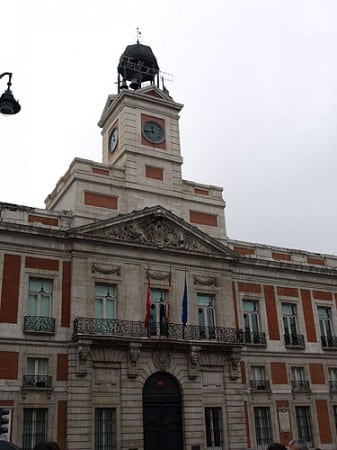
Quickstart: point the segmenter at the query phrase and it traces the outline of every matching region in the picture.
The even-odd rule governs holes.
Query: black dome
[[[155,56],[150,47],[139,43],[127,46],[119,61],[118,69],[118,73],[122,76],[124,80],[131,81],[137,73],[136,78],[141,78],[141,82],[149,81],[153,81],[155,76],[159,73],[159,67]]]

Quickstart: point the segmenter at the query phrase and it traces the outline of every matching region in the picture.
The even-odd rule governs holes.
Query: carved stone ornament
[[[151,279],[164,281],[169,279],[170,273],[168,272],[162,272],[149,270],[148,269],[147,274]]]
[[[233,349],[233,350],[230,355],[230,378],[234,380],[234,379],[238,379],[240,375],[240,370],[239,372],[240,367],[241,353],[240,349]]]
[[[193,346],[190,348],[189,355],[188,364],[189,374],[189,378],[192,379],[197,377],[199,373],[200,365],[200,350],[201,348],[197,346]]]
[[[140,354],[142,345],[138,343],[130,343],[129,350],[129,355],[128,374],[129,378],[136,378],[138,374],[137,362]]]
[[[161,370],[165,370],[169,368],[170,366],[171,361],[171,357],[169,351],[160,349],[160,350],[155,350],[152,356],[154,365],[157,369]]]
[[[77,359],[77,375],[81,377],[85,377],[87,373],[87,365],[88,359],[90,352],[91,341],[79,341],[77,351],[78,358]]]
[[[120,276],[120,267],[119,267],[100,265],[93,263],[91,267],[91,269],[92,273],[96,273],[107,274],[114,274],[118,276]]]
[[[212,286],[216,287],[217,285],[217,277],[211,276],[199,276],[197,275],[193,278],[195,286],[196,285]]]
[[[101,235],[105,236],[108,238],[148,245],[154,245],[161,248],[165,247],[179,249],[209,252],[208,248],[189,233],[168,220],[161,214],[154,214],[132,222],[118,225],[105,229],[101,230]]]

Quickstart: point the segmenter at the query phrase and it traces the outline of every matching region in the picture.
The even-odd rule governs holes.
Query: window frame
[[[205,428],[206,448],[208,450],[222,450],[224,445],[223,417],[223,412],[221,406],[205,406],[204,411],[204,424]]]

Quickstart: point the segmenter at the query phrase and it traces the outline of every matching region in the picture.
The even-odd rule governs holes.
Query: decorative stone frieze
[[[120,276],[120,267],[109,265],[101,265],[93,263],[91,266],[91,269],[92,273],[109,274],[113,274],[119,276]]]
[[[195,285],[212,286],[216,287],[218,286],[218,282],[217,277],[211,276],[202,276],[196,275],[193,277],[193,281]]]

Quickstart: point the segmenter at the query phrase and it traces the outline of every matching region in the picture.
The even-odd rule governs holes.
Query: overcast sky
[[[181,115],[180,127],[184,178],[192,181],[223,186],[228,234],[230,238],[337,255],[336,165],[337,160],[337,0],[197,0],[141,1],[87,0],[9,0],[1,4],[1,25],[0,72],[13,71],[12,89],[23,108],[17,116],[0,116],[0,201],[40,207],[75,156],[101,162],[101,135],[97,123],[108,94],[116,93],[117,63],[126,46],[136,42],[136,27],[141,28],[143,44],[151,46],[161,70],[173,75],[173,80],[166,83],[172,97],[185,105]],[[1,78],[0,93],[5,90],[7,79]]]

